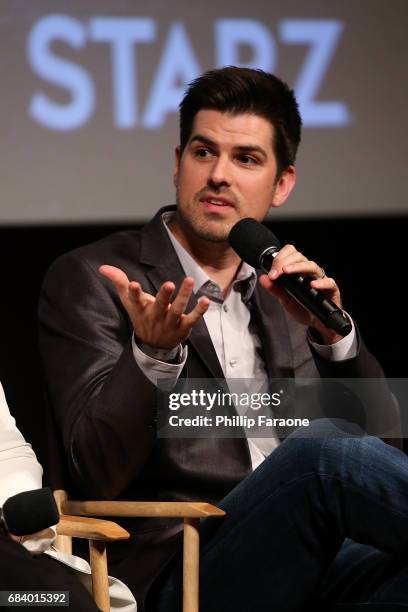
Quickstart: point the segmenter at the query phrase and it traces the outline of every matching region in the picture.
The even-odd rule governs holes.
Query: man
[[[366,349],[355,327],[345,339],[328,329],[284,293],[275,281],[283,274],[301,273],[313,277],[311,284],[340,306],[340,292],[333,278],[289,244],[280,250],[268,275],[257,276],[255,270],[242,262],[226,242],[230,229],[239,219],[249,216],[261,221],[270,209],[285,203],[295,183],[295,157],[300,138],[300,118],[293,92],[276,77],[259,71],[230,67],[206,73],[190,85],[180,107],[180,145],[177,149],[174,177],[178,206],[161,210],[141,232],[122,232],[60,258],[47,274],[40,303],[41,345],[50,395],[77,495],[101,498],[176,500],[200,499],[219,504],[228,513],[224,521],[203,525],[201,568],[201,603],[203,611],[298,610],[321,604],[325,610],[349,595],[352,602],[367,601],[381,581],[404,566],[397,557],[408,543],[408,473],[404,455],[373,438],[358,439],[320,420],[310,428],[318,438],[306,438],[304,432],[296,432],[280,445],[277,438],[236,438],[162,439],[157,434],[157,382],[163,377],[175,384],[180,378],[255,379],[362,376],[377,379],[376,399],[391,404],[380,366]],[[125,523],[135,534],[131,543],[113,545],[109,551],[110,571],[131,586],[142,609],[172,612],[180,608],[180,525],[165,520],[155,524],[141,519]],[[398,519],[383,497],[394,489]],[[366,484],[361,477],[366,456],[371,460]],[[375,471],[381,465],[388,480]],[[350,559],[355,564],[350,581]],[[390,407],[389,426],[395,417]],[[369,542],[373,549],[354,542]]]

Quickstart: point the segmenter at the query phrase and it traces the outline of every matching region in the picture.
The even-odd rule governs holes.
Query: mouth
[[[214,197],[209,195],[205,195],[200,198],[200,202],[210,211],[226,211],[231,210],[236,208],[233,202],[223,197]]]

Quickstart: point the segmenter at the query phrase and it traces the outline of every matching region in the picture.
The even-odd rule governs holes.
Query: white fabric
[[[137,604],[129,588],[123,582],[116,578],[108,576],[109,584],[109,592],[111,612],[137,612]],[[75,570],[77,577],[87,590],[92,594],[92,589],[91,570],[89,564],[82,558],[64,553],[56,549],[52,546],[45,553]]]
[[[9,411],[3,389],[0,383],[0,508],[7,498],[24,491],[36,489],[42,487],[42,469],[30,444],[25,441]],[[44,553],[77,570],[78,579],[91,591],[90,570],[89,566],[85,560],[58,551],[51,546],[55,538],[55,527],[24,537],[21,543],[31,552],[36,554]],[[116,578],[109,577],[109,591],[112,612],[136,612],[137,608],[135,600],[128,587]]]
[[[169,363],[166,361],[162,361],[147,354],[138,346],[133,333],[132,340],[132,349],[134,357],[139,367],[151,383],[157,386],[157,381],[164,378],[176,384],[184,366],[187,358],[187,347],[184,347],[181,353],[181,358],[179,363]]]
[[[25,441],[9,411],[3,389],[0,383],[0,508],[7,498],[24,491],[42,488],[42,469],[30,444]],[[32,553],[42,553],[52,544],[55,538],[55,528],[50,528],[29,536],[24,536],[21,543]]]

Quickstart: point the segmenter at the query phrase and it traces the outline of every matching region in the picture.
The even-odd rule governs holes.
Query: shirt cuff
[[[188,352],[187,347],[180,345],[171,351],[149,347],[149,351],[157,356],[148,355],[144,352],[137,343],[133,333],[132,340],[132,347],[133,355],[137,364],[143,373],[148,379],[153,384],[157,386],[158,379],[166,379],[176,383],[183,369],[186,362]],[[179,359],[175,364],[161,359],[165,358],[174,360],[178,355]]]
[[[180,363],[180,358],[182,350],[181,344],[172,349],[165,349],[155,348],[148,345],[142,342],[139,347],[144,354],[157,360],[162,362],[173,363]]]
[[[358,351],[358,342],[356,330],[353,321],[349,315],[345,313],[349,319],[352,325],[352,328],[349,334],[334,344],[330,345],[324,345],[317,343],[309,332],[308,337],[309,342],[316,352],[325,360],[333,362],[338,362],[356,358]]]

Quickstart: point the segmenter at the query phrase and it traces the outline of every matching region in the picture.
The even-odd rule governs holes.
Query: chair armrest
[[[107,525],[114,525],[114,534],[118,533],[117,528],[123,533],[117,538],[111,538],[103,531],[103,539],[124,539],[130,535],[117,525],[108,521],[84,518],[88,516],[129,517],[147,517],[184,518],[183,571],[183,612],[198,612],[199,548],[199,535],[200,519],[208,517],[223,517],[226,513],[215,506],[204,502],[152,502],[130,501],[80,501],[68,500],[66,492],[58,489],[54,493],[61,516],[61,522],[57,528],[58,533],[68,533],[72,535],[78,534],[78,525],[84,520],[91,521],[92,534],[102,534],[100,522]],[[94,570],[100,574],[102,578],[95,579],[94,586],[98,593],[95,597],[96,604],[103,610],[109,610],[109,601],[107,587],[106,550],[104,542],[97,542],[90,540],[90,547],[91,564]],[[81,534],[79,537],[88,537]],[[73,514],[77,516],[66,517]],[[92,523],[97,520],[97,524]]]
[[[56,529],[59,536],[68,536],[96,540],[114,541],[127,539],[131,536],[127,531],[114,522],[99,519],[66,515],[60,515],[60,521],[57,525]]]
[[[86,516],[91,516],[138,517],[193,518],[220,517],[225,516],[225,512],[213,505],[203,502],[150,502],[128,501],[83,501],[67,500],[62,503],[62,509],[64,513]]]

